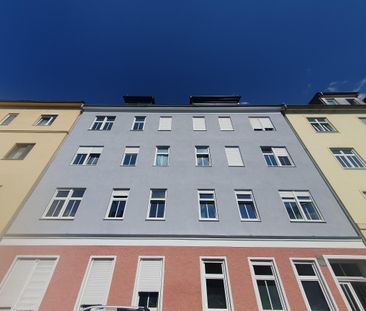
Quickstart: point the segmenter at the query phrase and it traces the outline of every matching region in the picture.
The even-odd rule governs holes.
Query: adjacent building
[[[358,98],[359,94],[355,92],[332,92],[328,93],[317,93],[307,106],[287,106],[286,115],[297,134],[331,186],[334,190],[357,225],[366,238],[366,104]]]
[[[129,97],[122,106],[87,106],[42,178],[8,230],[0,245],[0,310],[78,310],[91,305],[137,305],[149,307],[151,311],[174,310],[361,310],[366,307],[366,251],[357,227],[351,222],[283,115],[281,106],[259,106],[240,104],[240,97],[191,97],[190,105],[158,106],[152,97]]]
[[[23,202],[40,177],[55,153],[71,129],[80,114],[81,108],[81,102],[43,102],[21,101],[0,101],[0,205],[1,210],[0,225],[0,236],[6,226]]]

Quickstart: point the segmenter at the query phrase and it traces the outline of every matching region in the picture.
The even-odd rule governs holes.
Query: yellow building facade
[[[35,102],[25,101],[15,102],[0,101],[0,234],[6,230],[7,225],[15,215],[17,211],[35,185],[50,161],[80,115],[82,104],[81,102]]]
[[[357,93],[348,92],[346,93],[318,93],[307,106],[290,106],[286,108],[286,116],[297,134],[330,184],[361,231],[366,238],[366,104],[359,99]]]

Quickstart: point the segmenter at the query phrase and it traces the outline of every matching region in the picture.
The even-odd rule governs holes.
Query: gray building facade
[[[44,237],[91,237],[95,236],[116,237],[178,237],[273,238],[326,238],[357,239],[358,235],[291,129],[278,106],[219,105],[157,106],[149,105],[99,106],[86,106],[80,119],[29,199],[23,207],[7,232],[7,238],[23,236]],[[51,218],[47,216],[58,189],[80,189],[86,189],[72,217]],[[129,192],[122,219],[106,219],[113,189],[121,189]],[[251,191],[257,214],[255,219],[242,219],[235,191]],[[150,217],[150,189],[165,189],[164,216],[156,219]],[[215,217],[201,218],[203,213],[198,191],[212,191],[216,212]],[[100,152],[96,165],[74,165],[79,148]],[[317,212],[309,211],[306,204],[299,200],[294,203],[301,211],[295,211],[292,205],[285,205],[285,193],[292,193],[304,196],[308,194]],[[156,166],[156,146],[169,147],[168,166]],[[225,147],[240,150],[243,165],[229,166]],[[135,166],[122,166],[126,147],[138,152]],[[270,167],[263,154],[273,152],[275,161],[280,160],[281,152],[287,153],[288,162]],[[197,152],[209,153],[208,166],[197,166]],[[259,118],[268,118],[273,127],[266,130],[261,124]],[[162,126],[163,131],[158,128],[162,117],[171,117]],[[95,130],[99,126],[111,127],[106,130]],[[206,213],[213,207],[208,203]],[[196,146],[206,148],[197,151]],[[197,126],[198,131],[193,129],[193,123]],[[87,160],[80,158],[79,164]],[[100,125],[95,124],[100,119]]]

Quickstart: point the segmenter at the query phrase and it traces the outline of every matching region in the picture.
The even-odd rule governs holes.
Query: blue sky
[[[116,104],[122,102],[122,95],[154,95],[158,103],[187,103],[189,95],[241,95],[243,100],[254,104],[307,103],[316,91],[329,91],[356,90],[366,94],[366,0],[360,0],[191,0],[177,1],[159,0],[0,0],[0,99],[83,100],[89,103]]]

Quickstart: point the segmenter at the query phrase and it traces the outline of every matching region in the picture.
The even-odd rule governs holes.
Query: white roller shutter
[[[229,167],[230,166],[243,166],[243,163],[240,152],[239,147],[225,147],[225,151]]]
[[[275,147],[272,148],[273,153],[277,156],[284,156],[288,157],[289,156],[287,151],[286,148],[282,147],[277,148]]]
[[[15,263],[11,271],[0,290],[0,308],[8,307],[17,310],[38,310],[52,275],[52,273],[56,260],[54,259],[37,259],[26,258],[22,259],[18,259]]]
[[[261,123],[263,128],[266,129],[273,129],[273,125],[270,119],[271,118],[265,117],[261,118],[259,118],[259,119]]]
[[[231,118],[229,117],[220,117],[218,118],[219,122],[219,125],[221,130],[233,130],[232,121],[231,123]]]
[[[137,153],[138,155],[139,151],[139,147],[126,147],[125,152],[126,153]]]
[[[172,122],[172,117],[160,117],[159,124],[159,130],[165,131],[163,130],[169,131],[171,130]]]
[[[193,117],[193,130],[198,130],[196,131],[202,130],[206,130],[205,118],[203,117]]]
[[[162,259],[141,259],[139,266],[138,291],[139,292],[143,291],[144,292],[160,292],[161,288],[162,278],[162,263],[163,265]]]
[[[103,147],[95,146],[87,146],[83,147],[79,147],[77,154],[78,153],[88,154],[91,153],[102,153],[103,149]]]
[[[294,198],[294,193],[290,191],[280,191],[280,194],[281,198]]]
[[[93,258],[90,263],[88,273],[85,279],[84,279],[82,292],[79,305],[90,304],[101,304],[105,305],[107,302],[110,287],[111,283],[114,265],[114,258]]]
[[[252,118],[249,118],[251,125],[254,130],[262,130],[262,125],[258,118],[250,117]]]
[[[49,260],[39,259],[36,263],[35,267],[31,276],[17,304],[16,309],[19,310],[36,310],[38,309],[50,281],[55,262],[55,260]]]

